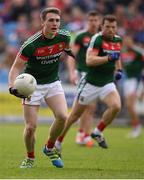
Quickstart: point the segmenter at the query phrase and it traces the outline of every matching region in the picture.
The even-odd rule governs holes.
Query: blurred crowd
[[[77,31],[81,30],[85,27],[86,23],[86,16],[88,11],[92,10],[96,10],[103,15],[108,13],[115,14],[118,19],[118,32],[121,36],[130,35],[133,39],[137,48],[141,50],[144,48],[144,0],[0,0],[0,83],[7,83],[7,78],[8,72],[22,43],[30,36],[36,32],[41,29],[40,19],[39,15],[40,11],[44,8],[53,6],[62,9],[62,27],[67,29],[72,32],[73,37]],[[62,69],[64,68],[62,65]]]

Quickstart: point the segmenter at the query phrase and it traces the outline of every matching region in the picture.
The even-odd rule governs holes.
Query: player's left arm
[[[114,77],[116,81],[122,79],[123,75],[123,71],[122,64],[121,57],[119,54],[119,58],[115,63],[115,72]],[[122,44],[122,40],[121,38],[120,47],[121,47],[120,50],[121,52]],[[120,52],[119,53],[120,55]]]
[[[122,65],[121,56],[119,55],[119,57],[117,61],[115,63],[115,75],[114,73],[115,80],[119,80],[122,79],[123,75],[123,69]],[[121,38],[120,37],[120,42],[119,46],[120,44],[120,49],[118,50],[120,50],[119,54],[122,54],[121,53],[121,52],[123,42]]]
[[[72,57],[74,60],[75,58],[74,52],[73,54],[70,44],[70,43],[67,43],[65,49],[66,50],[64,50],[67,55]]]
[[[120,57],[118,61],[116,61],[115,66],[115,70],[117,71],[118,70],[122,70],[123,68],[122,67],[122,63]]]
[[[66,33],[65,40],[65,44],[66,42],[65,47],[65,49],[64,50],[66,54],[74,59],[75,59],[75,56],[73,52],[72,53],[71,42],[70,44],[71,40],[71,35],[69,31],[67,31]]]

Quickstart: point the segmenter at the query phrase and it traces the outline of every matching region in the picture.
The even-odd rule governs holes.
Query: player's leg
[[[63,140],[63,139],[67,133],[70,128],[72,124],[76,122],[85,110],[87,107],[87,105],[83,105],[79,104],[78,100],[76,99],[73,105],[72,110],[69,116],[68,117],[67,121],[66,122],[65,127],[62,132],[59,138],[58,137],[58,141],[62,142]]]
[[[62,145],[63,140],[71,126],[72,126],[73,123],[77,121],[84,111],[86,107],[85,105],[80,105],[78,102],[78,100],[75,100],[73,104],[72,110],[70,114],[67,119],[65,126],[62,132],[59,137],[58,137],[56,142],[55,145],[55,146],[58,151],[61,157]]]
[[[68,114],[67,110],[67,106],[64,94],[61,94],[54,96],[46,99],[46,101],[49,107],[50,107],[54,114],[55,118],[55,120],[52,125],[50,129],[49,138],[49,140],[52,144],[52,149],[54,146],[55,142],[57,138],[61,133],[64,127]],[[49,143],[48,146],[49,148]]]
[[[120,97],[118,92],[114,86],[113,84],[112,87],[113,85],[112,89],[110,84],[110,87],[107,89],[106,90],[107,94],[102,97],[102,101],[107,105],[107,108],[105,112],[104,112],[100,121],[96,128],[94,130],[92,134],[91,133],[92,138],[94,138],[98,142],[100,147],[105,148],[107,148],[107,145],[104,138],[102,133],[107,126],[112,122],[120,110],[121,108],[121,104]]]
[[[55,142],[58,137],[61,133],[65,125],[65,122],[67,118],[67,105],[65,97],[64,92],[61,85],[59,81],[56,82],[51,84],[51,89],[50,87],[49,93],[45,98],[45,100],[50,109],[52,110],[55,117],[55,119],[52,125],[51,126],[49,136],[46,144],[43,151],[50,159],[53,165],[60,168],[63,167],[63,163],[60,157],[59,156],[57,151],[55,151],[54,146],[55,146]]]
[[[29,168],[33,167],[35,156],[34,148],[35,144],[35,134],[37,123],[37,115],[39,107],[40,106],[24,105],[24,113],[25,123],[24,136],[24,140],[27,152],[27,156],[26,158],[22,163],[20,167],[21,168]]]
[[[137,88],[137,80],[134,78],[131,79],[129,79],[124,82],[124,93],[126,106],[131,120],[132,127],[132,129],[133,127],[132,132],[131,131],[128,135],[128,137],[135,138],[139,136],[141,134],[142,128],[138,115],[136,112],[135,107],[136,102],[137,98],[136,90]]]
[[[130,116],[132,127],[132,129],[133,127],[132,132],[129,133],[128,136],[129,137],[135,138],[139,136],[141,133],[142,128],[141,125],[140,121],[135,109],[135,105],[137,97],[136,98],[136,93],[134,93],[127,95],[125,98],[125,100],[128,112]]]
[[[94,87],[85,82],[78,91],[77,97],[76,98],[73,104],[71,113],[70,114],[67,119],[66,124],[64,129],[59,137],[56,142],[56,146],[59,146],[60,147],[63,140],[63,139],[73,123],[76,122],[83,113],[88,106],[88,105],[92,103],[95,98],[93,97],[91,97],[91,93],[94,94],[95,94],[92,89],[94,88]]]
[[[80,145],[85,145],[89,147],[93,146],[94,144],[94,143],[90,136],[90,133],[92,125],[93,118],[96,106],[94,103],[89,105],[88,105],[86,109],[80,118],[79,125],[79,129],[76,136],[76,143]]]
[[[121,102],[120,97],[118,91],[114,91],[110,93],[103,99],[103,101],[107,106],[108,107],[106,111],[104,112],[102,117],[103,121],[106,126],[110,124],[114,119],[119,112],[121,108]]]

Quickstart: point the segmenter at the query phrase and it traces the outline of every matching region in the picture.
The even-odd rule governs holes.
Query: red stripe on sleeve
[[[27,61],[28,61],[29,58],[21,54],[19,54],[19,56],[22,60]]]

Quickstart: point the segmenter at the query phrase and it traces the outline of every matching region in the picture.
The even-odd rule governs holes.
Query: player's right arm
[[[96,66],[101,65],[108,62],[108,56],[98,56],[98,53],[99,51],[95,49],[88,48],[86,56],[86,64],[89,66]]]
[[[23,61],[22,57],[21,59],[19,55],[17,55],[15,60],[10,70],[9,75],[9,87],[13,87],[14,85],[14,81],[16,78],[20,73],[23,69],[25,65],[25,61]]]
[[[17,97],[22,98],[26,98],[26,97],[19,93],[17,89],[14,88],[14,82],[16,78],[20,73],[24,67],[25,65],[24,61],[17,55],[15,60],[10,70],[9,75],[9,79],[8,77],[9,81],[9,90],[10,94],[11,94]]]
[[[19,49],[19,53],[18,53],[12,66],[9,73],[8,82],[9,90],[10,94],[15,95],[17,97],[21,98],[25,98],[24,96],[18,93],[17,89],[14,88],[14,82],[17,76],[21,73],[24,68],[26,63],[29,59],[33,51],[33,47],[30,43],[30,46],[28,43],[24,43],[20,50]]]
[[[91,40],[89,47],[87,50],[86,57],[86,64],[89,66],[96,66],[101,65],[108,62],[109,60],[108,55],[104,56],[99,56],[99,52],[101,47],[101,43],[98,38],[98,35],[94,35]]]

